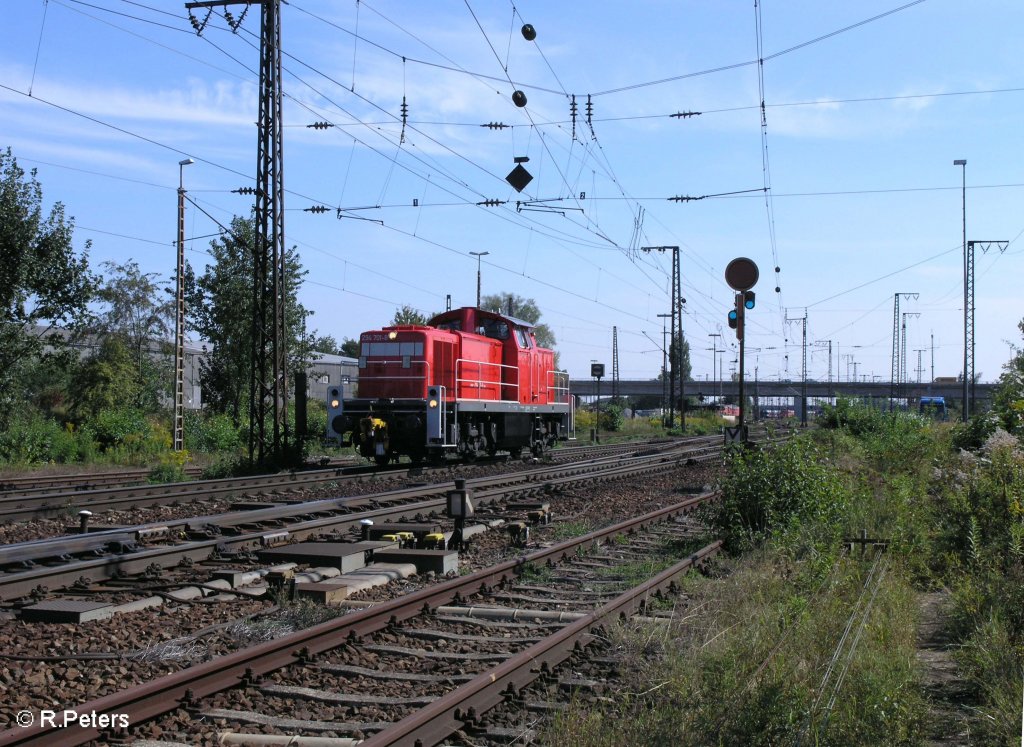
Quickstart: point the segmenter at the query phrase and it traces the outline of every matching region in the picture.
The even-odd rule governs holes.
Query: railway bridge
[[[840,382],[810,381],[763,380],[759,381],[747,380],[745,384],[745,395],[763,400],[767,398],[787,398],[795,401],[804,395],[813,400],[828,400],[841,396],[872,401],[887,401],[891,393],[891,382]],[[921,397],[936,396],[944,397],[948,404],[962,405],[963,382],[909,383],[900,385],[898,398],[917,402]],[[731,379],[717,381],[703,380],[689,380],[685,382],[684,396],[702,398],[704,402],[739,397],[739,382]],[[663,395],[664,386],[661,380],[618,380],[619,396],[648,395]],[[570,391],[584,399],[598,396],[598,385],[594,379],[571,379]],[[996,383],[978,383],[973,387],[975,407],[987,408],[991,402]],[[611,380],[601,380],[599,395],[603,398],[612,395]]]

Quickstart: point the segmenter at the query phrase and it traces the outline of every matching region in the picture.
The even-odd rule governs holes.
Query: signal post
[[[725,428],[726,443],[745,443],[747,439],[747,429],[744,421],[745,409],[745,368],[744,351],[745,313],[755,307],[755,294],[752,289],[759,278],[759,270],[752,260],[741,257],[731,261],[725,271],[725,278],[728,285],[737,292],[734,297],[734,308],[728,312],[728,321],[730,328],[734,329],[739,343],[739,410],[737,427],[735,429]]]

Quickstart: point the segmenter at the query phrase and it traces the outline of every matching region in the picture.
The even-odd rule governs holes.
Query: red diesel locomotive
[[[328,436],[354,446],[361,455],[382,465],[405,454],[415,461],[455,453],[468,459],[506,449],[516,458],[527,448],[537,457],[558,440],[569,439],[573,429],[573,401],[568,388],[568,374],[555,370],[553,350],[538,347],[531,323],[498,313],[467,306],[437,315],[426,325],[399,325],[360,334],[358,397],[345,398],[339,385],[328,390]]]

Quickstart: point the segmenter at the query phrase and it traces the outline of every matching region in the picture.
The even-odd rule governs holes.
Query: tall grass
[[[823,676],[861,591],[868,565],[856,558],[842,558],[821,580],[804,575],[796,565],[780,566],[774,553],[761,548],[742,559],[729,560],[726,579],[708,581],[694,576],[683,587],[689,608],[678,608],[672,624],[654,626],[627,621],[607,631],[609,650],[621,653],[620,678],[615,699],[597,710],[576,702],[555,720],[540,740],[544,744],[589,746],[621,744],[668,745],[914,745],[924,705],[914,689],[914,643],[912,629],[903,623],[915,612],[913,594],[899,573],[879,590],[834,703],[829,705],[838,674],[823,686]]]
[[[704,517],[725,538],[732,555],[714,578],[691,577],[683,587],[686,604],[671,627],[652,630],[626,624],[614,634],[610,649],[623,652],[621,695],[595,712],[581,704],[562,713],[545,736],[545,743],[596,745],[630,743],[669,745],[913,745],[921,739],[928,705],[917,683],[916,646],[917,586],[934,582],[934,549],[942,544],[934,492],[949,439],[919,417],[865,410],[854,403],[842,403],[824,418],[826,427],[768,451],[740,451],[730,457],[722,484],[723,500]],[[872,574],[876,550],[846,552],[843,539],[862,535],[889,542]]]

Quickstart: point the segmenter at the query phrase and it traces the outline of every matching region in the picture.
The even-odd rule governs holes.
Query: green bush
[[[744,449],[731,452],[727,460],[727,472],[722,484],[723,497],[712,511],[711,522],[722,534],[727,547],[734,551],[756,544],[771,536],[784,538],[786,534],[827,542],[837,537],[847,501],[838,472],[825,464],[823,453],[806,438],[798,438],[771,450]]]
[[[184,436],[186,448],[191,451],[208,453],[234,451],[242,445],[243,441],[240,431],[234,424],[229,416],[225,414],[212,414],[206,415],[197,411],[186,411],[184,421]]]
[[[62,427],[61,424],[35,411],[12,418],[6,430],[0,433],[0,462],[14,464],[72,463],[80,460],[89,449],[84,447],[79,434],[70,427]]]
[[[889,413],[870,407],[856,400],[840,397],[834,406],[827,404],[823,405],[822,414],[816,420],[817,425],[822,428],[831,429],[844,429],[852,435],[857,436],[876,431],[881,429],[885,420],[890,417]]]
[[[117,448],[126,448],[133,449],[147,440],[152,434],[152,427],[142,411],[130,408],[112,410],[103,410],[96,414],[88,423],[95,439],[103,451],[110,451]]]
[[[600,411],[600,430],[610,432],[616,432],[621,429],[624,421],[622,409],[619,405],[609,404],[602,407]]]
[[[989,412],[972,416],[967,423],[957,424],[953,429],[953,446],[958,449],[975,450],[981,448],[988,439],[994,433],[1000,424],[999,418],[996,414]]]
[[[161,483],[182,482],[189,479],[184,472],[184,466],[188,461],[188,451],[168,451],[161,455],[157,466],[151,469],[147,479],[149,483]]]
[[[324,402],[317,400],[308,401],[307,412],[307,431],[311,441],[318,442],[325,436],[327,428],[327,408]]]

